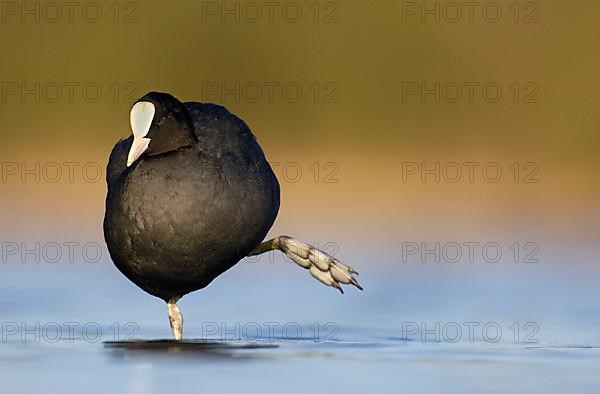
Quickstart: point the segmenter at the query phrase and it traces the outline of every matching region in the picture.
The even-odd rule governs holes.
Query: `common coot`
[[[354,277],[356,271],[316,248],[287,236],[280,236],[261,244],[277,216],[280,203],[279,183],[249,127],[240,119],[221,106],[194,102],[182,103],[170,94],[151,92],[137,101],[130,111],[132,135],[116,144],[110,156],[107,171],[108,190],[104,223],[105,239],[113,262],[125,276],[146,292],[167,302],[170,325],[176,340],[182,339],[183,319],[176,302],[186,294],[202,289],[245,257],[279,249],[323,284],[342,290],[341,284],[351,284],[362,289]]]

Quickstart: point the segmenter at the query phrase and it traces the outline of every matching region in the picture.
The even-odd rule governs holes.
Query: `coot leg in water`
[[[105,239],[114,264],[125,276],[146,292],[165,301],[174,338],[179,341],[183,335],[183,317],[176,303],[187,294],[202,289],[245,257],[279,249],[318,280],[343,292],[341,285],[348,283],[362,289],[354,277],[355,270],[311,246],[286,236],[281,236],[261,244],[277,217],[280,203],[279,183],[249,127],[240,119],[221,106],[194,102],[182,103],[170,94],[150,92],[133,105],[130,115],[132,136],[117,143],[110,156],[107,171],[108,188],[104,226]]]

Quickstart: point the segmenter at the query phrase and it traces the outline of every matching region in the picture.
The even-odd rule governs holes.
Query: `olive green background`
[[[184,101],[213,101],[227,106],[250,125],[270,160],[280,164],[276,171],[282,183],[282,210],[273,233],[288,233],[313,242],[335,242],[344,247],[362,246],[367,254],[380,249],[393,256],[390,246],[403,240],[456,239],[535,241],[568,248],[593,247],[598,240],[598,151],[600,118],[598,108],[600,54],[598,50],[600,3],[592,1],[537,1],[533,7],[522,1],[517,24],[511,1],[498,1],[503,13],[497,24],[484,19],[478,6],[471,23],[465,13],[456,24],[428,16],[402,14],[407,1],[318,2],[319,15],[315,15],[315,1],[296,1],[289,15],[299,7],[303,16],[295,24],[281,13],[288,2],[279,2],[270,22],[265,3],[239,2],[240,16],[206,14],[224,2],[178,1],[117,2],[119,14],[115,16],[114,2],[94,2],[103,13],[96,24],[86,20],[77,6],[71,23],[66,13],[55,23],[41,17],[3,12],[0,26],[2,95],[0,106],[0,161],[33,167],[66,162],[104,166],[114,143],[129,134],[128,113],[132,101],[151,90],[168,91]],[[12,239],[52,237],[56,233],[100,239],[105,187],[103,180],[88,181],[78,172],[71,183],[65,173],[57,183],[10,176],[1,183],[2,236]],[[483,180],[436,183],[431,176],[424,184],[416,176],[403,183],[403,163],[460,163],[497,163],[505,173],[497,184]],[[502,87],[502,98],[496,103],[486,101],[478,92],[471,103],[464,97],[456,103],[403,96],[406,84],[436,84],[492,83]],[[513,182],[509,166],[536,163],[538,183]],[[301,86],[302,94],[296,103],[277,88],[271,101],[264,86],[268,84]],[[236,85],[249,89],[237,97],[207,94],[207,87]],[[537,89],[533,103],[523,102],[532,85]],[[33,94],[23,95],[23,87],[40,91],[39,103]],[[61,86],[61,97],[53,103],[53,86]],[[253,8],[258,3],[263,16],[254,21]],[[66,82],[75,86],[73,100],[69,100]],[[256,85],[264,88],[259,100],[253,100]],[[520,85],[517,103],[510,86]],[[102,89],[99,98],[93,100],[94,86]],[[530,13],[538,23],[523,23]],[[449,2],[439,2],[440,11]],[[234,10],[236,2],[226,2]]]

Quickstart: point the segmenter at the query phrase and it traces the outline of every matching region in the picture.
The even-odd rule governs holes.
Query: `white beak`
[[[138,102],[133,107],[130,114],[130,122],[134,138],[133,143],[128,155],[127,167],[129,167],[140,158],[143,153],[147,150],[151,139],[147,138],[146,137],[150,129],[155,113],[155,105],[149,102]]]
[[[128,155],[127,167],[129,167],[140,158],[143,153],[147,150],[151,139],[147,138],[134,138],[133,143]]]

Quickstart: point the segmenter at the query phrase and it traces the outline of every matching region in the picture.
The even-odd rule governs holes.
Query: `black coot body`
[[[152,138],[147,153],[128,167],[128,156],[134,140],[133,136],[119,142],[112,151],[107,170],[108,192],[104,225],[105,237],[110,254],[117,268],[128,278],[145,291],[168,302],[205,287],[255,249],[265,237],[278,213],[280,201],[279,183],[249,127],[240,119],[221,106],[191,102],[183,104],[170,95],[162,93],[150,93],[138,101],[153,103],[157,108],[149,133]]]

